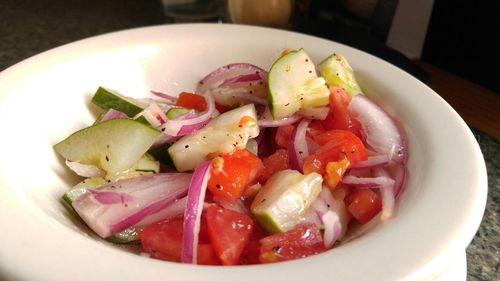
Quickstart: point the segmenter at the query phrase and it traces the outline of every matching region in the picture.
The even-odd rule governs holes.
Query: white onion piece
[[[78,175],[80,176],[89,178],[90,177],[102,177],[106,175],[105,171],[94,165],[84,164],[78,163],[80,162],[66,160],[65,162],[68,167]]]
[[[197,264],[197,251],[199,236],[201,215],[208,182],[211,170],[211,161],[206,161],[199,165],[194,171],[189,187],[187,198],[187,203],[184,215],[183,234],[183,243],[181,255],[181,262],[186,263],[190,263]]]
[[[369,156],[367,160],[361,161],[351,165],[350,169],[359,169],[372,168],[385,165],[388,164],[389,160],[389,156],[387,155],[377,155],[375,156]]]
[[[296,115],[292,115],[292,116],[279,119],[274,119],[269,109],[269,108],[266,107],[266,109],[257,122],[259,127],[278,127],[293,124],[300,120],[303,117]]]
[[[187,193],[189,182],[191,178],[191,174],[185,173],[162,173],[158,174],[150,174],[108,183],[97,188],[93,188],[80,196],[73,201],[72,206],[86,224],[101,237],[106,238],[129,227],[134,225],[146,217],[159,211]],[[98,201],[95,196],[95,192],[106,192],[107,199],[114,198],[126,198],[126,200],[119,200],[114,203],[109,202],[104,204]],[[113,196],[112,193],[120,193]]]
[[[292,133],[291,140],[288,146],[288,152],[292,168],[298,171],[302,172],[304,158],[309,155],[308,146],[306,139],[306,132],[311,120],[306,119],[302,119]]]
[[[365,135],[366,135],[366,143],[378,153],[388,155],[390,159],[399,163],[406,163],[408,153],[406,143],[394,119],[379,106],[365,96],[360,94],[352,96],[348,109],[355,117],[360,122]]]
[[[140,116],[144,116],[149,123],[154,127],[157,128],[159,127],[167,121],[167,117],[166,116],[162,111],[161,109],[156,103],[152,102],[141,112],[136,116],[133,118],[135,119]]]
[[[204,112],[197,116],[193,118],[187,119],[183,119],[167,120],[167,122],[160,127],[163,133],[173,136],[178,136],[180,131],[184,127],[188,128],[183,130],[183,133],[186,133],[190,128],[192,133],[195,129],[199,129],[201,124],[206,124],[210,119],[214,113],[215,109],[215,100],[210,92],[206,92],[203,96],[205,97],[207,104],[207,108]]]
[[[332,210],[328,210],[322,217],[322,219],[324,226],[324,232],[323,236],[324,244],[326,248],[331,248],[340,235],[341,229],[341,225],[339,216],[334,212]]]
[[[316,107],[312,108],[302,108],[298,111],[297,112],[298,115],[314,120],[325,120],[327,116],[330,111],[330,107]]]

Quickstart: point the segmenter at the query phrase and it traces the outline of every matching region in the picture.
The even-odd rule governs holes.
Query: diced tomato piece
[[[277,145],[282,148],[287,148],[289,143],[291,139],[292,134],[296,126],[292,125],[284,125],[286,126],[281,126],[277,128],[275,139]]]
[[[221,113],[223,113],[227,111],[231,110],[231,107],[220,104],[216,102],[215,104],[215,108]]]
[[[314,139],[314,135],[315,136],[324,132],[327,131],[320,120],[313,120],[309,125],[306,133],[309,138]]]
[[[324,178],[329,188],[333,190],[337,186],[350,164],[349,160],[344,156],[342,160],[328,162],[326,166]]]
[[[320,230],[314,223],[308,223],[306,224],[302,224],[291,230],[281,233],[274,234],[266,237],[260,240],[261,243],[259,260],[262,263],[269,263],[290,260],[304,257],[320,253],[326,250]]]
[[[349,96],[344,89],[336,86],[329,87],[330,92],[329,101],[330,108],[330,112],[325,120],[321,121],[321,123],[327,130],[334,129],[348,130],[359,136],[360,136],[361,126],[359,122],[349,113],[348,107],[350,100]]]
[[[229,202],[233,202],[240,198],[246,187],[255,183],[262,172],[264,167],[260,158],[249,151],[245,149],[243,150],[238,150],[230,154],[226,154],[214,160],[214,164],[208,184],[208,188],[213,195]]]
[[[149,253],[154,258],[176,262],[181,262],[183,227],[183,217],[177,217],[171,219],[152,224],[143,229],[139,234],[142,246],[145,252]],[[200,242],[198,246],[197,259],[198,264],[215,265],[220,263],[220,262],[212,247],[209,243],[201,243],[201,240],[207,240],[200,237]]]
[[[348,212],[360,223],[362,224],[366,223],[372,219],[382,208],[382,204],[380,196],[376,193],[370,189],[356,189],[347,196],[345,200],[347,207]]]
[[[207,103],[204,97],[200,95],[193,93],[185,92],[181,92],[176,102],[177,107],[178,106],[193,109],[201,111],[205,111],[207,107]]]
[[[254,223],[254,229],[249,239],[249,241],[242,255],[242,264],[258,264],[260,263],[259,259],[260,253],[260,240],[268,235],[266,234],[265,230],[261,227],[260,227],[258,223]]]
[[[287,150],[283,149],[278,149],[277,151],[263,160],[264,169],[259,179],[263,184],[274,174],[282,170],[288,169],[291,167],[289,157]]]
[[[305,173],[318,172],[316,173],[324,174],[326,166],[328,162],[341,160],[345,155],[351,164],[353,164],[368,158],[365,147],[360,139],[356,135],[349,131],[343,130],[329,130],[314,137],[315,142],[322,146],[314,153],[308,156],[304,160],[304,165],[303,169]]]
[[[243,252],[246,247],[253,230],[253,220],[245,214],[222,208],[217,205],[212,205],[206,210],[207,225],[208,233],[214,250],[221,261],[223,265],[232,265],[241,263],[241,257]]]

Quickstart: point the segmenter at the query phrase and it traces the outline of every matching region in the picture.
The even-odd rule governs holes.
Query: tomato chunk
[[[287,148],[289,143],[291,139],[292,134],[296,126],[292,125],[284,125],[286,126],[281,126],[277,129],[275,137],[275,141],[278,146],[282,148]]]
[[[260,240],[261,245],[260,250],[259,261],[262,263],[269,263],[290,260],[317,254],[326,250],[320,230],[315,224],[311,223],[299,225],[299,226],[286,232],[274,234],[266,237]]]
[[[263,184],[274,174],[282,170],[289,169],[290,165],[289,156],[287,150],[283,149],[278,149],[277,151],[263,160],[264,169],[259,179]]]
[[[216,205],[212,205],[207,210],[206,215],[208,232],[212,246],[223,265],[232,265],[241,263],[242,254],[248,243],[253,229],[253,220],[245,214],[222,208]]]
[[[360,139],[356,135],[349,131],[343,130],[331,130],[314,136],[315,142],[322,146],[314,153],[304,159],[304,173],[316,172],[324,175],[326,166],[329,162],[342,160],[344,156],[348,159],[350,164],[353,164],[368,158],[365,147]]]
[[[177,107],[178,106],[193,109],[201,111],[205,111],[207,107],[207,103],[204,97],[200,95],[193,93],[185,92],[181,92],[176,102]]]
[[[362,224],[366,223],[372,219],[382,208],[382,204],[380,196],[376,193],[370,189],[356,189],[349,194],[345,199],[348,211],[358,222]]]
[[[336,86],[329,87],[330,92],[329,101],[330,108],[330,112],[325,120],[321,122],[323,126],[327,129],[337,129],[348,130],[359,136],[360,136],[361,126],[359,122],[349,113],[348,107],[350,100],[349,96],[344,89]]]
[[[238,150],[230,154],[226,154],[214,160],[214,164],[208,184],[208,188],[213,195],[229,202],[234,202],[241,197],[242,194],[246,187],[256,182],[257,179],[262,172],[264,167],[260,158],[249,151],[245,149],[243,150]]]
[[[177,262],[181,261],[183,226],[183,217],[177,217],[171,219],[152,224],[143,229],[139,234],[142,246],[145,252],[149,253],[154,258],[170,261]],[[202,243],[204,239],[200,236],[200,242],[198,246],[197,259],[198,264],[213,265],[221,264],[212,247],[209,243]]]

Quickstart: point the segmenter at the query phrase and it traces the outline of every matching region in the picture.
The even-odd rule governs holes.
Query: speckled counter
[[[73,41],[96,35],[129,28],[159,24],[163,24],[164,20],[160,4],[158,0],[113,0],[101,1],[69,0],[65,1],[57,0],[50,1],[8,0],[0,0],[0,71],[24,59],[41,52]],[[484,133],[473,129],[484,155],[488,171],[489,189],[488,200],[485,215],[479,230],[467,250],[468,280],[500,280],[499,270],[500,258],[500,241],[499,237],[500,227],[498,219],[500,200],[500,141]]]

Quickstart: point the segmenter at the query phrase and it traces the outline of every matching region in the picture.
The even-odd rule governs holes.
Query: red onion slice
[[[330,111],[330,107],[316,107],[314,108],[301,108],[297,113],[298,115],[314,120],[325,120],[327,116]]]
[[[239,213],[243,213],[249,215],[250,215],[250,213],[249,209],[245,206],[243,201],[238,199],[234,202],[230,202],[226,200],[221,199],[217,197],[214,197],[214,202],[218,204],[222,207],[226,209],[234,211]]]
[[[302,117],[297,115],[293,115],[290,117],[283,118],[279,119],[273,119],[272,115],[268,107],[265,110],[258,121],[259,128],[260,127],[278,127],[293,124],[300,120]]]
[[[246,63],[235,63],[220,67],[203,78],[199,83],[196,92],[200,92],[211,91],[213,94],[217,103],[227,106],[235,106],[244,102],[250,101],[256,103],[262,103],[267,95],[267,72],[264,70],[254,65]]]
[[[87,225],[101,237],[105,238],[115,233],[134,225],[149,215],[153,214],[162,209],[180,197],[186,194],[189,184],[191,178],[191,174],[185,173],[171,173],[169,174],[150,174],[108,183],[97,188],[93,188],[80,196],[73,201],[72,205],[75,210]],[[95,197],[96,192],[118,192],[127,195],[127,202],[118,202],[113,204],[109,203],[103,204]]]
[[[101,177],[105,176],[106,172],[94,165],[84,164],[78,163],[80,162],[66,160],[65,162],[68,167],[78,175],[84,177]]]
[[[122,118],[128,118],[128,116],[124,113],[120,111],[110,108],[106,113],[101,116],[100,121],[101,122],[113,119]]]
[[[167,94],[163,92],[151,90],[150,92],[154,95],[158,97],[160,97],[169,101],[176,101],[178,97]]]
[[[358,177],[350,175],[345,175],[341,180],[342,183],[346,184],[351,185],[357,188],[375,188],[387,185],[392,185],[394,184],[394,180],[387,176],[371,177]]]
[[[233,84],[237,83],[246,82],[252,82],[259,81],[264,79],[264,77],[258,73],[252,73],[250,74],[245,74],[234,77],[224,80],[224,82],[219,86],[224,86]]]
[[[129,202],[135,200],[133,199],[135,198],[128,194],[120,192],[103,191],[99,191],[90,189],[88,191],[90,192],[99,203],[106,204],[114,204],[121,203],[121,204]]]
[[[395,195],[394,190],[395,184],[394,179],[393,181],[383,185],[380,187],[382,199],[382,212],[380,217],[381,221],[385,221],[392,217],[395,207]],[[383,168],[378,168],[374,170],[374,175],[381,177],[390,177],[389,173]]]
[[[141,228],[153,223],[164,220],[179,216],[183,214],[185,210],[187,201],[187,196],[185,196],[180,199],[176,200],[164,208],[157,212],[146,217],[136,224],[137,227]]]
[[[290,162],[293,169],[302,172],[304,158],[309,155],[308,146],[306,138],[306,132],[308,127],[311,121],[307,119],[302,119],[292,133],[292,138],[288,146],[288,153],[290,158]]]
[[[206,92],[203,96],[205,97],[207,104],[207,109],[202,113],[194,118],[184,119],[167,120],[167,122],[160,127],[161,131],[165,134],[173,136],[179,136],[179,132],[185,133],[185,134],[194,132],[196,130],[204,126],[212,117],[215,111],[215,100],[210,92]]]
[[[354,164],[349,168],[353,169],[361,169],[372,168],[376,167],[383,166],[389,163],[389,156],[387,155],[378,155],[374,156],[369,156],[367,160],[361,161]]]
[[[181,262],[186,263],[190,263],[197,264],[197,250],[199,235],[201,215],[208,182],[211,170],[211,161],[206,161],[199,165],[194,171],[193,176],[189,185],[189,189],[187,197],[187,203],[184,215],[183,234],[183,245],[181,255]]]
[[[407,159],[407,148],[406,143],[394,119],[379,106],[362,94],[358,94],[353,96],[349,104],[348,109],[359,121],[366,136],[366,143],[378,153],[388,155],[390,159],[399,163],[406,163]]]

